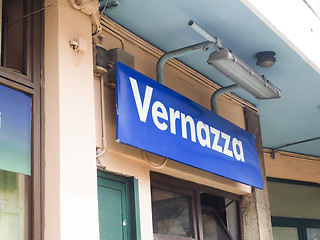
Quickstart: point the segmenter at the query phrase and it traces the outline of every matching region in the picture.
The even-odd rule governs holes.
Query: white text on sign
[[[231,157],[235,157],[237,161],[245,162],[243,147],[241,141],[236,138],[231,136],[200,121],[195,122],[192,116],[183,113],[170,107],[167,109],[161,101],[155,101],[152,103],[151,112],[153,121],[156,127],[160,130],[165,131],[169,128],[171,133],[176,135],[176,121],[180,119],[181,131],[181,136],[187,140],[189,135],[191,141],[197,143],[197,140],[202,147],[206,147]],[[130,81],[133,94],[139,117],[141,122],[146,122],[152,100],[153,88],[147,85],[145,91],[143,102],[141,98],[137,82],[135,79],[130,77]],[[224,143],[222,146],[218,144],[220,139],[223,139]],[[190,132],[188,135],[188,128]]]

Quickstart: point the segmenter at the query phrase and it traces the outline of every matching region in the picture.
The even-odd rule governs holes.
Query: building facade
[[[241,129],[253,133],[263,190],[208,171],[183,163],[183,159],[172,160],[168,157],[154,154],[146,150],[119,142],[117,132],[118,94],[116,87],[117,60],[151,79],[157,79],[156,67],[158,59],[166,53],[105,15],[98,15],[98,2],[58,1],[6,1],[2,0],[3,19],[0,91],[12,93],[15,100],[21,94],[27,98],[27,107],[18,112],[29,110],[30,117],[18,117],[27,127],[25,138],[27,143],[27,157],[10,167],[12,155],[5,158],[4,144],[15,142],[5,137],[0,138],[0,239],[44,239],[48,240],[67,239],[143,239],[209,239],[266,239],[318,239],[320,231],[319,197],[320,169],[319,156],[314,156],[264,148],[258,107],[231,92],[220,96],[217,102],[219,116]],[[171,59],[165,64],[164,71],[165,86],[204,108],[210,109],[211,95],[222,86],[177,59]],[[5,108],[15,109],[22,104],[10,105],[8,97],[0,97],[0,135],[4,132],[7,122]],[[246,0],[245,5],[255,13],[268,15],[267,7],[261,4]],[[138,89],[142,108],[146,97],[144,90]],[[161,110],[156,121],[160,125],[166,122]],[[307,50],[301,49],[312,61],[315,66],[319,66]],[[150,142],[161,135],[149,134]],[[98,68],[105,62],[105,71]],[[280,28],[275,22],[271,22],[275,28]],[[101,60],[100,49],[105,53]],[[235,148],[235,155],[239,153],[239,148]],[[201,154],[195,157],[202,158]]]

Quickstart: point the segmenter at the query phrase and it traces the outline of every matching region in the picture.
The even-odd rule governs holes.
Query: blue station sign
[[[136,71],[118,62],[116,74],[116,136],[118,141],[174,160],[242,183],[263,189],[261,174],[255,143],[253,135],[223,118],[176,92]]]

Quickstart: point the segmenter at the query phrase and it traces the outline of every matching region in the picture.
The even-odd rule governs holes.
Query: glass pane
[[[226,208],[227,224],[227,227],[234,240],[238,240],[240,235],[239,232],[238,211],[237,206],[237,202],[229,199],[225,199],[225,205],[229,207]]]
[[[154,234],[162,234],[178,236],[183,237],[193,237],[192,222],[191,220],[192,218],[190,210],[191,208],[191,201],[190,196],[178,193],[152,188],[152,206],[153,224]]]
[[[28,198],[28,177],[24,176],[25,175],[0,170],[0,240],[27,240],[29,235],[28,230],[28,216],[29,218],[28,210],[29,212],[28,205],[29,205]]]
[[[320,240],[320,228],[307,228],[307,236],[308,240]]]
[[[297,218],[301,218],[320,219],[320,187],[293,184],[285,183],[273,182],[269,181],[268,186],[270,205],[271,215],[274,216],[290,217]]]
[[[1,58],[2,66],[9,68],[17,72],[24,74],[26,73],[25,68],[25,61],[26,51],[24,43],[26,34],[24,32],[26,28],[25,22],[27,22],[23,19],[24,13],[24,0],[2,0],[2,13],[1,54]]]
[[[30,96],[18,91],[2,85],[0,85],[0,169],[12,172],[15,172],[27,175],[31,175],[31,105],[32,105]]]
[[[213,213],[206,211],[202,211],[202,218],[203,230],[204,240],[227,240],[229,239],[216,221],[214,217]]]
[[[274,240],[299,240],[297,228],[293,227],[272,227],[273,235]]]

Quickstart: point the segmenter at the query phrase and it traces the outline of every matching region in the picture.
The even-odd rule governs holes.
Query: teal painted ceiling
[[[160,1],[140,0],[119,0],[120,4],[116,7],[105,8],[105,13],[108,17],[165,52],[205,41],[205,39],[192,30],[187,24],[190,19],[195,21],[213,35],[221,39],[224,45],[230,49],[250,66],[263,75],[281,90],[282,98],[271,100],[258,100],[243,90],[237,90],[233,93],[257,106],[259,110],[262,130],[263,146],[267,148],[272,148],[291,143],[313,138],[320,137],[320,75],[249,9],[238,0],[203,0],[199,1],[183,0],[164,0]],[[222,86],[227,86],[233,83],[216,70],[207,64],[208,55],[215,49],[213,48],[208,51],[185,56],[178,59],[195,70]],[[281,149],[283,150],[316,156],[320,156],[320,140],[313,141]],[[261,51],[275,51],[277,60],[275,65],[267,69],[256,66],[255,54]],[[100,1],[101,10],[107,1]],[[114,3],[110,0],[108,6]]]

